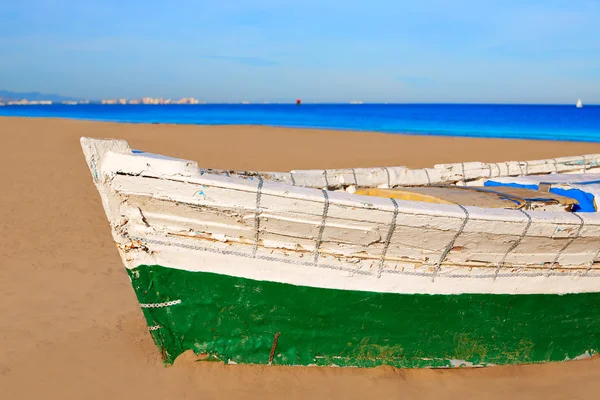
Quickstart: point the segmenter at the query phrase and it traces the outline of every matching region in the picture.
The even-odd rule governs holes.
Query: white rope
[[[582,217],[576,213],[571,213],[575,216],[580,220],[580,223],[575,235],[567,242],[564,245],[559,251],[556,255],[553,261],[547,271],[547,277],[550,274],[557,264],[560,256],[569,245],[571,245],[575,239],[579,237],[581,231],[585,223]]]
[[[445,248],[440,258],[435,265],[435,269],[432,275],[432,281],[433,283],[441,267],[442,262],[444,261],[448,254],[454,246],[456,240],[463,231],[469,219],[469,213],[467,209],[463,206],[459,204],[456,204],[461,208],[465,214],[465,217],[459,229]]]
[[[326,190],[322,190],[324,198],[324,205],[321,224],[319,230],[318,237],[315,245],[314,262],[313,260],[315,266],[318,263],[319,251],[321,244],[327,216],[329,207],[329,199],[328,194]]]
[[[494,163],[494,164],[498,170],[498,176],[502,176],[501,168],[500,167],[498,163]]]
[[[512,243],[512,244],[506,252],[501,260],[498,264],[495,271],[494,280],[498,277],[500,271],[503,267],[506,259],[509,253],[513,251],[520,243],[527,233],[532,223],[532,218],[528,213],[521,209],[518,210],[526,216],[528,220],[526,225],[524,229],[518,239]]]
[[[252,254],[238,251],[174,242],[138,237],[129,237],[130,240],[137,241],[164,246],[172,246],[186,249],[245,258],[252,258]],[[335,265],[321,263],[315,266],[314,262],[298,261],[287,258],[282,258],[258,254],[255,258],[267,261],[279,262],[287,264],[314,267],[340,271],[369,276],[375,276],[375,274],[367,270],[363,270]],[[553,272],[550,276],[564,276],[587,277],[593,278],[600,277],[600,273],[591,271],[593,270],[593,260],[589,268],[582,272]],[[497,278],[528,277],[536,277],[545,276],[545,272],[520,272],[520,270],[514,273],[498,274]],[[387,273],[413,276],[428,277],[432,277],[433,273],[413,271],[407,271],[402,270],[385,270],[381,273]],[[444,278],[457,278],[461,279],[468,278],[479,279],[488,278],[492,278],[496,275],[492,274],[469,275],[471,274],[450,274],[444,275]],[[596,256],[596,259],[600,254],[600,249]],[[467,265],[463,268],[469,268]],[[536,268],[529,268],[534,270]]]
[[[154,331],[159,329],[163,327],[160,325],[156,325],[154,326],[149,326],[148,329],[150,331]]]
[[[143,308],[162,308],[171,306],[179,304],[182,302],[179,298],[178,300],[169,301],[161,303],[140,303],[140,307]]]
[[[262,178],[260,174],[258,174],[259,183],[258,183],[256,195],[256,199],[255,222],[255,227],[254,225],[255,234],[253,250],[253,257],[256,257],[258,246],[260,230],[260,215],[261,209],[260,205],[262,192],[262,188],[264,183]]]
[[[391,240],[391,239],[396,227],[396,222],[399,211],[398,203],[394,198],[390,198],[391,202],[393,203],[394,209],[393,215],[385,242],[380,259],[377,277],[380,278],[384,267],[385,259]]]
[[[382,169],[386,172],[387,176],[387,184],[388,188],[391,188],[391,182],[390,175],[389,171],[387,167],[382,167]]]
[[[598,249],[598,250],[595,254],[595,255],[592,259],[589,266],[586,271],[585,273],[586,277],[591,271],[592,270],[596,260],[600,255],[600,249]]]
[[[354,185],[355,183],[356,188],[358,188],[358,185],[356,173],[354,168],[351,169],[353,175],[354,181]]]
[[[431,184],[431,180],[430,175],[427,168],[422,169],[424,170],[427,178],[427,185],[430,185]]]

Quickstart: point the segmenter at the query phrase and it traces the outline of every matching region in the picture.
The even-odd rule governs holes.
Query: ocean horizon
[[[264,104],[240,104],[209,103],[194,105],[112,105],[90,104],[66,105],[60,104],[48,105],[0,106],[0,116],[40,118],[61,118],[96,121],[130,123],[213,125],[257,125],[283,127],[368,131],[398,134],[492,138],[527,139],[590,142],[600,142],[600,106],[588,105],[577,109],[575,105],[539,104],[405,103],[364,103],[360,104],[318,103],[305,103],[301,105],[276,103]]]

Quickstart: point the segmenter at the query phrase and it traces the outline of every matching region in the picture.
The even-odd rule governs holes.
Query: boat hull
[[[184,270],[157,265],[139,265],[128,272],[153,338],[166,364],[172,363],[178,355],[189,350],[208,360],[220,360],[226,363],[373,367],[383,365],[408,368],[478,366],[562,361],[592,356],[600,347],[600,293],[552,294],[454,294],[384,293],[303,286],[271,281],[264,281],[209,272]]]
[[[233,363],[292,365],[431,367],[478,366],[562,361],[592,356],[600,347],[600,214],[498,209],[456,204],[434,204],[352,194],[348,181],[356,187],[398,186],[415,181],[427,186],[439,181],[465,184],[492,177],[566,172],[595,173],[600,167],[600,155],[497,164],[463,163],[420,170],[396,169],[281,173],[221,174],[199,169],[195,162],[130,151],[127,142],[82,138],[82,149],[111,227],[111,232],[152,334],[166,364],[171,364],[182,353],[191,349],[203,359]]]

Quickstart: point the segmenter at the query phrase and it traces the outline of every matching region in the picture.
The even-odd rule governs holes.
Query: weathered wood
[[[440,165],[427,169],[395,168],[264,173],[201,170],[194,162],[143,153],[132,153],[126,142],[81,138],[82,147],[111,228],[111,232],[138,297],[150,331],[165,361],[171,364],[176,356],[189,349],[227,362],[314,365],[371,366],[386,364],[402,367],[443,367],[554,361],[586,357],[600,350],[600,327],[593,315],[600,292],[600,214],[493,208],[399,200],[351,193],[360,187],[443,184],[470,185],[490,177],[526,173],[573,172],[582,171],[583,157],[497,164],[472,163]],[[596,155],[585,156],[585,174],[598,171]]]
[[[116,241],[127,247],[132,238],[157,237],[175,244],[193,238],[194,243],[224,243],[243,252],[249,251],[257,236],[259,251],[300,260],[308,253],[319,251],[324,260],[350,265],[364,270],[380,259],[395,207],[389,199],[341,192],[329,192],[326,225],[321,229],[325,198],[320,190],[265,180],[261,186],[260,204],[257,205],[258,177],[202,173],[193,162],[139,154],[128,154],[120,146],[117,152],[105,151],[97,170],[100,175],[98,182],[109,205],[107,210]],[[465,207],[469,215],[465,224],[466,213],[457,205],[399,201],[394,230],[383,258],[386,268],[407,268],[428,274],[436,267],[442,280],[447,267],[468,276],[474,273],[472,269],[495,271],[500,263],[502,268],[520,274],[547,269],[551,263],[556,271],[596,271],[597,251],[600,247],[600,216],[594,213],[582,216],[583,220],[567,212],[529,211],[527,215],[517,210]],[[382,170],[366,169],[367,175],[380,181],[387,173]],[[481,163],[465,163],[465,172],[481,171]],[[436,167],[455,176],[457,164]],[[318,171],[306,171],[306,182],[317,181]],[[349,178],[336,170],[329,183]],[[547,287],[551,291],[577,290],[577,285],[569,287]],[[395,179],[406,168],[394,169],[389,179]],[[561,166],[577,158],[556,159]],[[135,256],[129,251],[130,266],[135,266]],[[95,147],[107,150],[105,141]],[[152,244],[143,244],[144,248],[152,249]],[[467,179],[481,174],[474,172]],[[321,242],[316,241],[321,230]]]

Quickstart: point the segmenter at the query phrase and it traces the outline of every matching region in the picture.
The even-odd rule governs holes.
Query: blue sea
[[[299,106],[278,104],[234,104],[184,105],[90,105],[15,106],[0,107],[0,116],[43,117],[54,117],[87,120],[138,123],[198,124],[207,125],[238,124],[373,131],[402,134],[534,139],[600,142],[600,106],[588,106],[578,109],[573,105],[488,105],[444,104],[303,104]]]

